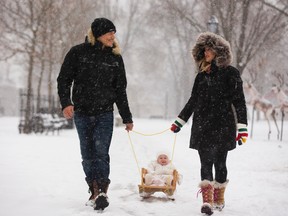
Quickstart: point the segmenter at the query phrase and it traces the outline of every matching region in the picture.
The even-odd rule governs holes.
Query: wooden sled
[[[161,186],[145,185],[145,176],[147,173],[147,169],[143,168],[142,167],[141,176],[141,183],[142,184],[138,185],[139,189],[139,193],[141,197],[146,198],[151,197],[149,196],[153,194],[156,192],[162,192],[166,194],[169,199],[174,200],[173,194],[176,189],[176,184],[178,180],[178,174],[177,170],[174,170],[173,173],[173,178],[171,186],[165,185],[167,186]]]

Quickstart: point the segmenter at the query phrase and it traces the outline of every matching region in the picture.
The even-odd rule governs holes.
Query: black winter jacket
[[[62,65],[59,75],[57,79],[58,83],[58,92],[60,99],[61,105],[63,109],[70,105],[74,105],[74,111],[88,115],[96,115],[102,113],[113,111],[113,105],[115,102],[117,106],[124,123],[132,123],[132,116],[129,108],[126,91],[127,84],[123,60],[120,54],[113,53],[112,48],[108,48],[102,49],[102,44],[98,40],[94,46],[89,43],[83,43],[72,47],[66,56]],[[72,101],[71,98],[71,86],[72,88]]]
[[[191,97],[178,117],[187,122],[193,112],[193,120],[191,132],[190,147],[191,148],[199,150],[209,150],[214,148],[226,151],[234,149],[236,146],[236,122],[240,123],[247,124],[247,114],[245,100],[242,86],[242,82],[239,71],[235,68],[231,66],[220,69],[216,66],[214,61],[211,67],[211,71],[209,74],[202,72],[197,74],[193,87]],[[236,117],[233,111],[234,107],[236,112]]]
[[[219,151],[228,151],[236,148],[236,123],[247,124],[247,115],[246,104],[240,74],[238,70],[230,65],[233,58],[229,42],[219,35],[210,32],[206,32],[200,34],[192,50],[192,55],[199,69],[205,57],[205,47],[208,47],[215,52],[215,57],[211,64],[211,70],[209,74],[205,72],[199,72],[196,76],[192,91],[191,97],[181,112],[178,117],[186,122],[194,112],[191,131],[190,148],[209,151],[215,149]]]

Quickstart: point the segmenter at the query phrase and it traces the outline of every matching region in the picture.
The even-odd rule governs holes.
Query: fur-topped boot
[[[202,193],[203,200],[203,204],[201,208],[201,213],[204,213],[208,215],[212,215],[213,213],[213,191],[214,193],[213,183],[212,181],[204,180],[201,182],[200,182],[199,186],[201,189],[200,188],[200,193]]]
[[[214,186],[214,205],[215,209],[219,210],[220,211],[224,208],[225,204],[224,195],[226,187],[229,181],[228,179],[227,181],[223,183],[219,183],[215,181]]]
[[[90,196],[88,201],[86,202],[86,206],[92,206],[92,208],[95,204],[95,200],[99,193],[98,186],[96,180],[95,180],[91,182],[86,181],[88,182],[87,183],[89,187],[89,188],[88,192],[91,193],[91,196]]]
[[[103,210],[107,207],[109,206],[109,202],[107,194],[108,188],[109,187],[109,183],[98,183],[98,194],[95,200],[95,203],[94,210]]]

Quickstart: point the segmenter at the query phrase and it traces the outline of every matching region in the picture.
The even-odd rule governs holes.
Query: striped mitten
[[[175,132],[173,133],[178,133],[181,129],[182,127],[186,122],[181,119],[178,117],[173,124],[172,123],[170,130],[171,128],[171,131]]]
[[[247,125],[245,124],[238,123],[237,126],[238,134],[236,138],[236,140],[240,146],[241,145],[244,143],[246,143],[246,142],[248,135]]]

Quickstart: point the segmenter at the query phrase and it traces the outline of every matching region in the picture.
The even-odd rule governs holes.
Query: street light
[[[217,16],[212,15],[210,19],[208,20],[207,25],[209,31],[214,33],[218,33],[218,25],[219,23],[217,18],[215,17]]]

